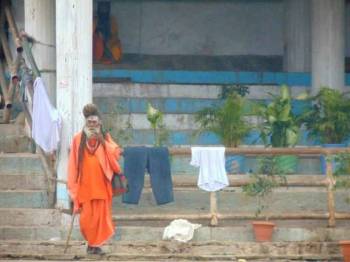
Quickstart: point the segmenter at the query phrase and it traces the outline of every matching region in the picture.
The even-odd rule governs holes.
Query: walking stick
[[[73,213],[71,222],[67,237],[65,245],[64,253],[66,253],[67,249],[68,249],[68,245],[71,237],[72,231],[74,225],[74,221],[76,216],[76,213]]]

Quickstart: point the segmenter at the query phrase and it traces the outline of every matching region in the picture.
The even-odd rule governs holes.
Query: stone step
[[[33,175],[44,176],[45,172],[40,155],[36,154],[26,153],[9,153],[5,154],[0,154],[0,164],[1,168],[0,171],[0,175]]]
[[[56,226],[60,225],[61,221],[61,214],[59,210],[55,209],[44,209],[22,208],[0,208],[0,227],[11,227],[16,226],[20,227],[39,226]]]
[[[179,243],[164,241],[147,242],[141,241],[120,241],[109,244],[103,247],[107,254],[103,256],[87,255],[85,243],[73,241],[64,255],[65,241],[35,242],[0,241],[0,259],[46,260],[49,261],[55,260],[59,261],[66,260],[94,260],[103,261],[107,260],[128,261],[232,261],[240,261],[237,259],[245,259],[249,261],[307,261],[341,261],[341,257],[340,250],[337,242],[298,242],[294,243],[280,242],[263,243],[249,242],[207,242],[199,243],[195,242],[183,243]]]
[[[13,175],[0,175],[1,179],[0,190],[14,190],[18,189],[25,190],[47,190],[47,183],[46,178],[45,176],[33,175],[17,175],[11,174]]]
[[[0,137],[7,136],[18,136],[25,135],[24,129],[22,125],[14,124],[0,124]],[[0,112],[2,111],[4,110],[0,110]]]
[[[336,241],[349,239],[350,230],[350,226],[344,227],[331,228],[323,227],[316,227],[284,226],[276,224],[273,235],[273,242],[287,242],[314,241],[319,242]],[[17,240],[34,241],[65,240],[70,227],[67,225],[65,226],[0,226],[0,240]],[[196,230],[191,242],[222,241],[247,242],[254,241],[253,229],[250,222],[247,221],[245,225],[237,226],[227,226],[209,227],[203,224],[200,228]],[[150,226],[142,225],[141,221],[138,226],[127,226],[117,222],[116,233],[113,237],[113,241],[161,241],[165,226]],[[78,224],[72,230],[71,240],[83,240]]]
[[[49,208],[49,201],[47,192],[42,190],[0,190],[0,208]]]
[[[7,153],[27,152],[31,152],[32,147],[30,138],[25,134],[23,125],[15,124],[0,124],[0,152]]]
[[[23,135],[19,136],[15,135],[14,136],[10,135],[8,136],[1,136],[0,139],[0,152],[5,153],[10,153],[27,152],[31,152],[32,144],[31,146],[31,141],[28,137]]]
[[[180,213],[208,213],[210,209],[210,193],[196,188],[181,188],[175,187],[174,194],[175,201],[171,203],[163,205],[157,205],[154,199],[152,190],[148,188],[144,189],[141,195],[140,200],[138,205],[123,204],[121,197],[114,198],[113,205],[114,213],[122,215],[125,214],[148,214],[171,213],[175,214]],[[268,208],[264,211],[268,212],[281,213],[322,211],[327,212],[327,193],[325,188],[305,187],[294,187],[286,188],[282,187],[274,190],[269,197],[268,204]],[[217,193],[217,208],[219,213],[246,212],[255,213],[256,209],[256,199],[248,196],[242,192],[242,189],[237,187],[229,187]],[[344,190],[337,190],[335,193],[335,202],[337,212],[349,212],[349,205],[347,202],[347,192]]]

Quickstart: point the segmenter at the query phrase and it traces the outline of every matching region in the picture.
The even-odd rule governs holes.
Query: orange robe
[[[105,48],[108,48],[115,61],[118,62],[121,60],[122,54],[122,48],[121,43],[118,36],[118,26],[114,17],[110,16],[110,27],[111,25],[110,32],[110,40],[109,38],[105,44],[105,40],[106,41],[103,37],[101,33],[96,31],[96,29],[98,21],[98,17],[94,16],[93,21],[93,58],[95,62],[113,63],[107,59],[106,57],[104,61],[104,56]]]
[[[113,235],[115,230],[112,220],[112,192],[111,181],[113,173],[120,173],[120,167],[117,161],[119,159],[121,150],[108,134],[106,137],[105,145],[100,145],[92,155],[86,148],[84,151],[84,156],[80,168],[80,174],[78,177],[78,151],[82,133],[78,133],[73,139],[69,160],[68,171],[68,189],[74,204],[74,213],[80,209],[80,229],[82,234],[87,241],[89,246],[101,246]]]

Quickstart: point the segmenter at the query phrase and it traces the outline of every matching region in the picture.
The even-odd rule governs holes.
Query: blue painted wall
[[[311,75],[308,73],[294,73],[272,72],[237,72],[215,71],[182,71],[172,70],[174,71],[166,70],[133,70],[111,69],[95,69],[92,77],[106,80],[111,79],[128,79],[132,82],[137,83],[152,83],[175,84],[243,84],[266,85],[277,85],[286,84],[292,86],[311,86]],[[350,84],[350,77],[347,73],[346,79],[348,84]]]

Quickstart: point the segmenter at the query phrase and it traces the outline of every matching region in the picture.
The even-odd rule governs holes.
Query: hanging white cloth
[[[37,77],[34,82],[33,110],[32,133],[32,137],[37,144],[46,152],[52,152],[57,149],[60,140],[61,120],[58,110],[53,107],[48,97],[43,81],[40,77]]]
[[[199,174],[197,183],[198,187],[206,191],[211,191],[209,192],[217,191],[229,185],[229,183],[225,168],[225,147],[192,147],[191,152],[192,156],[190,164],[194,166],[199,167]]]

